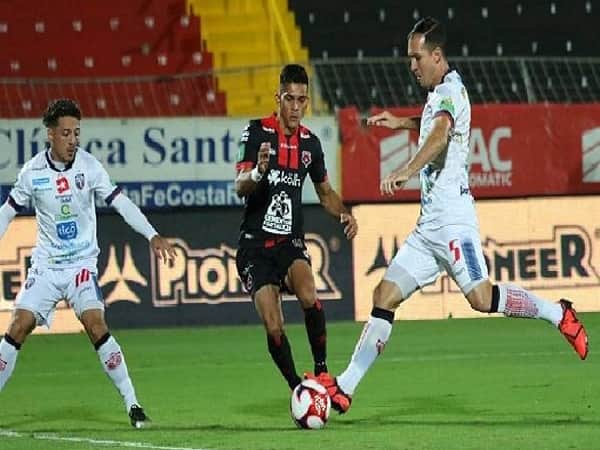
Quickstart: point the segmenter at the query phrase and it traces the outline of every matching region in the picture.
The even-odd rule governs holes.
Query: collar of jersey
[[[444,82],[446,77],[449,75],[450,75],[454,72],[458,77],[458,73],[456,73],[456,70],[450,67],[448,69],[443,76],[440,84]],[[437,86],[435,86],[431,88],[430,87],[429,92],[433,92]]]
[[[45,154],[46,160],[48,164],[51,169],[57,172],[64,172],[68,170],[73,166],[78,150],[75,153],[73,160],[65,165],[65,168],[61,170],[56,167],[53,162],[49,155],[51,150],[49,149],[48,149]]]

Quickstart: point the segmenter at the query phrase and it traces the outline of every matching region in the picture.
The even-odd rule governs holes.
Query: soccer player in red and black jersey
[[[284,331],[281,297],[282,290],[296,295],[304,311],[306,328],[315,364],[315,374],[326,372],[326,326],[323,308],[318,299],[308,253],[304,239],[301,197],[304,180],[308,174],[314,184],[322,206],[331,214],[339,218],[348,239],[353,239],[357,232],[357,222],[344,206],[341,199],[328,182],[323,153],[319,138],[300,124],[309,103],[307,73],[301,65],[290,64],[281,69],[279,88],[275,95],[277,112],[269,117],[251,121],[244,131],[241,139],[237,165],[236,192],[246,199],[236,260],[239,276],[253,299],[258,313],[265,327],[269,353],[292,390],[301,380],[296,371],[289,342]]]

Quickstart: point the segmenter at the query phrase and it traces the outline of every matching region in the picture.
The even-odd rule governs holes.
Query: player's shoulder
[[[452,71],[446,74],[443,79],[441,83],[434,88],[434,94],[443,97],[460,97],[465,90],[464,84],[460,75],[456,70],[452,70]]]
[[[26,173],[39,171],[44,170],[48,168],[47,150],[38,153],[29,160],[25,162],[21,170],[21,174]]]
[[[81,148],[78,148],[76,156],[76,163],[85,167],[92,170],[97,169],[102,167],[102,163],[92,154],[88,152]]]
[[[299,134],[300,140],[305,141],[312,145],[320,145],[320,140],[318,136],[312,131],[309,128],[302,124],[301,126],[300,124]]]

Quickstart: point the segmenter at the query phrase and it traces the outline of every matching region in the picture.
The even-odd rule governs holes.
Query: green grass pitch
[[[590,336],[590,356],[582,363],[559,333],[544,321],[495,319],[396,322],[389,344],[357,390],[350,413],[339,417],[334,411],[326,428],[320,431],[296,430],[288,413],[289,391],[268,356],[263,330],[259,326],[113,331],[122,346],[139,398],[154,422],[149,429],[135,430],[130,426],[119,396],[103,372],[85,335],[32,336],[22,349],[14,375],[0,396],[0,449],[103,449],[107,448],[284,450],[289,449],[520,449],[600,449],[600,358],[595,355],[594,337],[600,326],[600,313],[582,315]],[[356,323],[329,323],[329,367],[334,374],[345,368],[362,326]],[[302,325],[289,325],[288,330],[299,372],[311,369],[311,359],[304,329]]]

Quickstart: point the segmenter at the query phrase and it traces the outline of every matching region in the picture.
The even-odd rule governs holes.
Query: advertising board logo
[[[581,147],[582,155],[582,174],[584,182],[600,182],[600,127],[587,130],[582,133],[582,149]]]
[[[236,249],[224,244],[211,248],[193,248],[183,239],[168,239],[178,255],[172,265],[163,264],[154,257],[151,261],[153,304],[158,307],[173,307],[179,304],[216,304],[234,302],[251,302],[249,295],[245,292],[237,272],[235,257]],[[329,263],[330,259],[329,248],[321,235],[307,232],[305,242],[311,257],[312,267],[318,297],[323,300],[338,299],[342,296],[340,291],[330,274]],[[289,300],[295,297],[284,296],[284,300]]]
[[[147,286],[147,281],[140,273],[135,264],[130,247],[127,243],[124,248],[124,256],[122,264],[120,265],[117,257],[115,245],[111,245],[109,249],[109,254],[106,266],[98,281],[99,285],[103,287],[114,283],[114,286],[106,297],[104,302],[108,305],[120,301],[125,301],[139,304],[141,301],[138,295],[131,289],[130,284],[133,283],[143,286]]]

